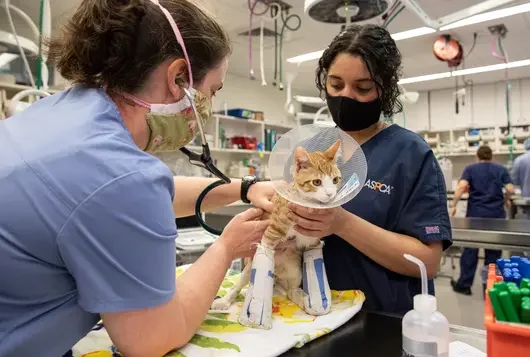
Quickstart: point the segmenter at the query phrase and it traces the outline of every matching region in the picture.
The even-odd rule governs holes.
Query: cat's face
[[[341,173],[336,164],[338,152],[340,147],[340,140],[337,140],[329,149],[323,152],[316,152],[308,153],[303,147],[298,147],[295,152],[294,163],[295,164],[294,175],[295,187],[302,196],[309,200],[324,203],[328,203],[334,199],[338,191],[342,179]]]

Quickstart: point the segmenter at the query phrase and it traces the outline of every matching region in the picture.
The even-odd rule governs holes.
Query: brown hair
[[[382,111],[385,116],[390,117],[394,114],[402,111],[402,104],[398,98],[400,93],[398,83],[402,71],[401,58],[401,54],[395,42],[388,31],[384,28],[377,25],[371,24],[360,25],[356,24],[348,27],[337,35],[323,53],[319,60],[316,72],[316,85],[321,95],[327,93],[326,86],[327,75],[330,67],[338,55],[344,53],[361,57],[364,61],[375,83],[381,91],[380,98],[382,106]]]
[[[90,87],[100,87],[106,85],[109,89],[130,92],[135,92],[140,89],[153,70],[165,60],[184,57],[183,52],[166,17],[157,5],[148,0],[83,0],[70,20],[64,27],[59,37],[48,41],[48,57],[63,77],[72,82]],[[194,83],[200,83],[208,71],[218,65],[231,52],[229,36],[214,19],[188,0],[160,0],[160,4],[167,9],[177,24],[182,35],[190,59]]]
[[[487,161],[491,161],[493,157],[493,154],[491,148],[488,146],[485,145],[478,148],[477,155],[479,159],[480,160]]]

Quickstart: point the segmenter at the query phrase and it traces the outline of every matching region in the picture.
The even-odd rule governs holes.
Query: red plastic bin
[[[516,357],[530,356],[530,327],[526,328],[524,327],[514,326],[496,322],[488,293],[486,293],[484,323],[487,333],[487,356],[490,357],[518,356]],[[496,268],[495,264],[489,264],[488,273],[487,289],[491,288],[495,282],[502,281],[502,277],[496,275]]]

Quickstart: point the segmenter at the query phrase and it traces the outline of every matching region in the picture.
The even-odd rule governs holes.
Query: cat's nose
[[[326,194],[329,198],[330,197],[333,195],[333,192],[326,192]]]

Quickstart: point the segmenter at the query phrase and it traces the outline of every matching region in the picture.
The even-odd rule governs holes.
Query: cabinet
[[[472,107],[472,126],[477,128],[494,127],[497,125],[502,125],[501,123],[506,121],[505,109],[503,113],[501,106],[501,100],[504,104],[504,100],[505,96],[502,92],[500,98],[496,93],[501,91],[500,87],[500,83],[497,84],[485,84],[470,86],[467,88],[469,93],[468,98],[471,97]]]
[[[520,81],[518,98],[520,103],[520,120],[522,124],[530,124],[530,79],[521,79]],[[517,97],[512,96],[512,101]]]
[[[510,119],[512,125],[522,125],[530,123],[530,115],[526,121],[523,111],[522,94],[522,87],[521,89],[522,80],[520,79],[510,80],[511,85],[510,104]],[[501,120],[499,123],[499,126],[506,126],[507,124],[506,101],[505,97],[506,93],[506,87],[504,82],[496,84],[496,96],[500,98],[499,103],[499,111],[502,115],[500,116]]]
[[[523,111],[523,101],[521,84],[523,80],[517,79],[510,81],[511,88],[510,91],[510,120],[512,125],[521,125],[530,123],[530,115],[526,120]],[[498,120],[496,124],[499,126],[507,126],[506,94],[506,86],[505,82],[500,82],[495,84],[496,92],[496,112]]]
[[[459,100],[459,114],[456,113],[456,99],[454,94],[455,90],[453,89],[448,89],[444,90],[434,91],[430,92],[430,105],[431,131],[447,131],[462,128],[467,128],[471,126],[471,106],[468,97],[466,99],[465,105],[462,105],[461,100]]]

